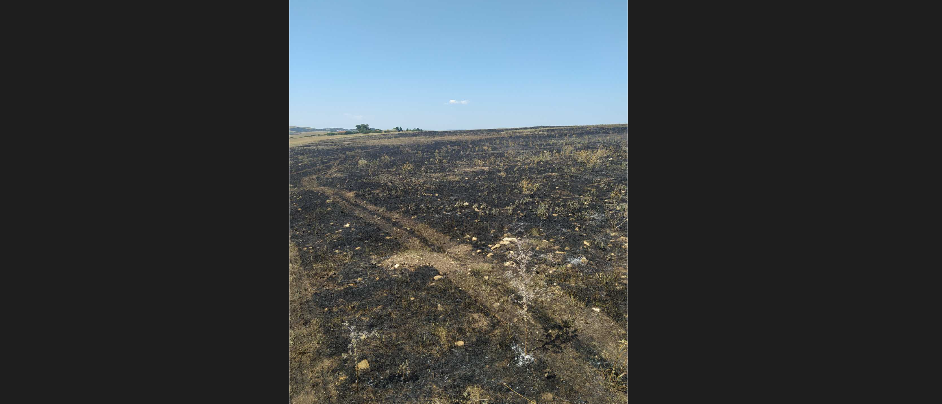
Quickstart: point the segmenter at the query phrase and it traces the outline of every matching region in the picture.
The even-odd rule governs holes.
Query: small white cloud
[[[469,101],[467,100],[458,101],[456,100],[450,100],[444,105],[455,104],[463,104],[465,105],[469,103]]]

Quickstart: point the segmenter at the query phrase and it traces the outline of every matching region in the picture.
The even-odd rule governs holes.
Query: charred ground
[[[626,126],[602,125],[449,132],[427,132],[324,140],[289,149],[289,398],[291,402],[425,402],[528,402],[593,403],[624,402],[626,367],[621,353],[626,325]]]

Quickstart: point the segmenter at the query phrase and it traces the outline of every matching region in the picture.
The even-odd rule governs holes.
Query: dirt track
[[[564,280],[547,264],[554,253],[545,253],[546,244],[523,237],[490,236],[487,246],[448,234],[400,211],[376,205],[341,187],[318,184],[319,180],[343,171],[341,164],[294,169],[289,195],[305,204],[293,202],[289,211],[295,224],[289,248],[289,395],[293,402],[456,402],[475,397],[489,397],[490,402],[556,402],[625,403],[623,382],[626,370],[626,332],[623,320],[611,317],[623,311],[595,308],[571,294],[580,284],[557,284]],[[352,367],[362,359],[369,358],[369,370]],[[418,392],[410,395],[388,389],[398,386]],[[425,368],[427,376],[417,377],[414,368]],[[445,368],[435,368],[435,361],[443,361]],[[447,338],[461,339],[461,346]],[[477,141],[494,141],[486,136]],[[475,351],[479,356],[462,356]],[[422,333],[421,342],[413,338]]]
[[[314,178],[308,177],[302,180],[303,187],[329,196],[350,212],[394,235],[410,250],[386,259],[382,264],[386,267],[401,265],[416,267],[423,265],[431,266],[474,298],[478,304],[486,308],[504,323],[517,329],[529,346],[538,346],[540,334],[530,331],[539,329],[540,324],[526,312],[519,309],[502,291],[512,287],[503,279],[502,265],[474,253],[471,245],[454,242],[444,235],[422,224],[356,199],[353,194],[315,185]],[[606,316],[574,303],[564,295],[558,287],[547,286],[544,278],[537,277],[530,279],[530,287],[537,291],[536,304],[556,323],[570,322],[581,340],[600,353],[605,360],[613,364],[627,363],[627,352],[621,342],[627,340],[626,330],[618,326]],[[556,372],[576,378],[592,394],[593,402],[617,402],[618,392],[606,388],[607,383],[587,361],[577,359],[580,355],[569,345],[560,352],[547,352],[545,359]],[[481,273],[492,281],[486,282],[471,273],[470,268],[476,264],[484,264],[490,269]],[[435,253],[432,249],[445,252]]]

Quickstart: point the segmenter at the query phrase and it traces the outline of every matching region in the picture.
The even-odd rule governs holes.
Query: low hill
[[[316,128],[293,126],[289,126],[289,135],[294,134],[308,133],[313,132],[328,133],[348,131],[354,129],[336,128]]]

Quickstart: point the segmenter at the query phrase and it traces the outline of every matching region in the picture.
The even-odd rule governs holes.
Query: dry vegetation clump
[[[527,179],[523,179],[520,183],[521,192],[526,195],[533,194],[541,186],[538,182]]]

